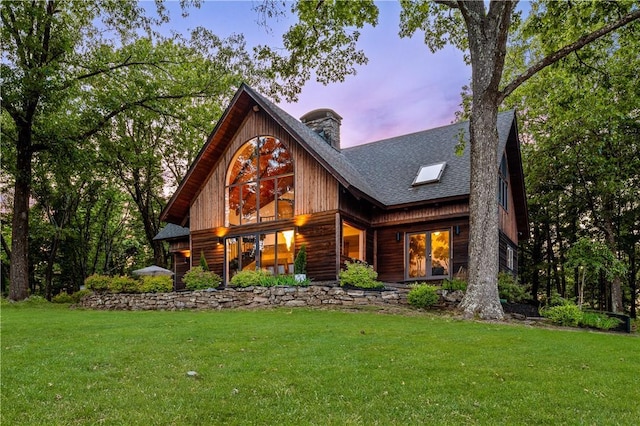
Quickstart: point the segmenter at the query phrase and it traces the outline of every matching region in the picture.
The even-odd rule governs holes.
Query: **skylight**
[[[446,165],[446,161],[441,163],[433,164],[434,165],[421,166],[413,183],[414,186],[419,185],[436,182],[439,182],[443,172]]]

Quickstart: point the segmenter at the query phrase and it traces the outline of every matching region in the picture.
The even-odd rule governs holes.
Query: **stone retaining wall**
[[[115,310],[166,310],[199,309],[248,308],[271,306],[286,306],[291,307],[333,305],[351,306],[356,305],[387,304],[406,304],[406,292],[398,289],[381,291],[349,290],[338,287],[312,285],[308,287],[258,287],[215,289],[169,293],[115,294],[103,294],[95,293],[84,297],[79,306],[92,309]]]

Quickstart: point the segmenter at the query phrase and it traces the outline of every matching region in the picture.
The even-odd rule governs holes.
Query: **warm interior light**
[[[294,232],[293,230],[287,230],[282,232],[283,236],[284,236],[287,249],[288,250],[290,250],[292,241],[293,240]]]
[[[190,258],[191,256],[191,251],[189,250],[185,250],[181,251],[181,254],[186,258]]]

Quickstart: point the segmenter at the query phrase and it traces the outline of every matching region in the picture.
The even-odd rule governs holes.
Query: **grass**
[[[302,424],[332,425],[489,424],[529,425],[590,424],[635,424],[640,416],[640,339],[636,336],[526,327],[518,325],[470,322],[426,314],[381,314],[370,308],[360,312],[300,309],[158,312],[125,312],[72,310],[54,305],[2,305],[1,317],[1,425],[125,425]]]

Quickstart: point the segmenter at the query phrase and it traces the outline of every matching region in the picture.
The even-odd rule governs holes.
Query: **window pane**
[[[256,139],[254,139],[246,143],[243,147],[239,149],[232,161],[228,184],[229,185],[257,180],[257,160],[258,156]]]
[[[231,279],[240,269],[240,260],[239,253],[238,238],[226,238],[226,247],[228,267],[228,278]]]
[[[260,234],[260,268],[268,271],[273,275],[275,275],[277,271],[276,266],[276,245],[275,236],[274,232],[269,234]]]
[[[230,225],[240,225],[240,220],[241,198],[240,196],[241,192],[241,187],[237,186],[228,189],[228,199],[227,204],[229,208],[227,217]]]
[[[291,176],[280,177],[277,181],[277,192],[278,200],[277,213],[278,219],[292,218],[294,214],[294,178],[292,174]]]
[[[241,245],[242,252],[241,255],[241,266],[242,270],[256,270],[256,250],[255,235],[250,235],[241,237],[242,244]]]
[[[259,182],[260,191],[259,192],[260,210],[259,214],[261,222],[276,220],[275,190],[276,180],[272,179],[264,180],[264,179]]]
[[[415,234],[410,236],[409,243],[409,277],[413,278],[416,277],[426,277],[426,234]]]
[[[278,139],[269,136],[260,138],[260,177],[271,177],[291,173],[293,173],[293,165],[290,153]]]
[[[449,231],[439,231],[431,233],[431,275],[436,276],[449,275],[450,253]]]
[[[352,226],[347,223],[343,223],[342,234],[343,239],[342,250],[342,254],[350,258],[364,260],[363,252],[362,248],[363,248],[364,231],[363,231]]]
[[[294,274],[294,259],[295,235],[293,229],[277,233],[277,252],[278,274]]]
[[[242,185],[242,213],[241,224],[257,223],[257,196],[256,192],[257,188],[257,184],[253,183]]]

